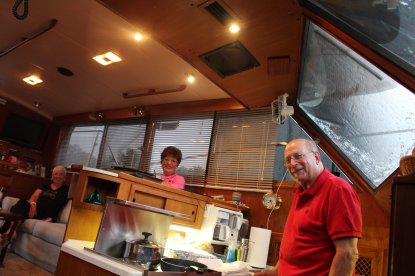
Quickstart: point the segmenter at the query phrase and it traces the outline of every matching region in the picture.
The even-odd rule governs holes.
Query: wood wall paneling
[[[244,109],[244,106],[234,99],[228,98],[229,99],[210,100],[190,102],[185,102],[172,104],[144,106],[140,107],[144,110],[144,116],[171,115],[204,112],[209,112],[229,110],[235,110]],[[60,125],[65,125],[75,123],[91,122],[89,115],[92,113],[82,113],[84,114],[79,114],[55,117],[54,122]],[[122,108],[124,109],[102,110],[103,116],[104,116],[103,120],[111,120],[133,118],[131,114],[131,108]]]
[[[3,191],[5,194],[5,196],[10,196],[25,199],[29,199],[33,192],[38,188],[47,183],[51,183],[50,179],[43,178],[13,171],[14,170],[4,169],[0,169],[0,187],[3,187]]]

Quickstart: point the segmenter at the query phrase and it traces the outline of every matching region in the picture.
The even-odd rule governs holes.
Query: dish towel
[[[255,274],[249,271],[253,268],[251,268],[248,263],[240,261],[236,261],[231,263],[223,263],[223,261],[219,259],[212,259],[198,258],[197,261],[204,264],[210,269],[215,271],[222,272],[222,276],[242,276],[251,275]]]

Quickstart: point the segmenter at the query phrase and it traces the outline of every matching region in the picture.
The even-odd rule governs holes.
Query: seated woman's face
[[[161,162],[162,167],[163,171],[163,174],[166,175],[166,176],[175,174],[175,172],[178,166],[178,162],[176,158],[170,155],[167,155]]]
[[[54,183],[59,184],[63,183],[65,179],[65,175],[63,171],[61,169],[55,168],[52,172],[52,180]]]

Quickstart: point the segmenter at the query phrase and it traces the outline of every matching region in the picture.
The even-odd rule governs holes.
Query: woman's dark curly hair
[[[161,160],[162,162],[164,158],[168,156],[171,156],[177,159],[177,163],[180,164],[182,157],[182,152],[177,148],[173,146],[169,146],[164,149],[161,154]]]

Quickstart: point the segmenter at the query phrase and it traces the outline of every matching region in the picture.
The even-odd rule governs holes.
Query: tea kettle
[[[130,261],[133,261],[143,265],[145,269],[153,270],[157,269],[155,268],[160,262],[161,258],[163,254],[164,248],[149,240],[148,237],[153,234],[146,232],[142,232],[144,239],[129,240],[125,240],[124,258]]]

